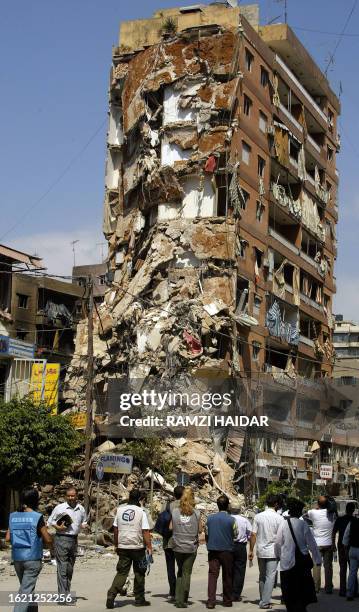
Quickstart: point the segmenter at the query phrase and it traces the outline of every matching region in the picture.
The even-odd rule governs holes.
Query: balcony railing
[[[319,311],[323,312],[323,306],[302,293],[300,293],[300,297],[303,302]]]
[[[303,128],[302,126],[295,118],[285,106],[281,103],[280,106],[281,111],[285,114],[288,119],[292,122],[301,133],[303,132]]]
[[[309,93],[300,82],[290,69],[280,57],[280,56],[276,55],[275,57],[276,61],[283,69],[295,84],[307,100],[316,111],[320,115],[323,120],[327,122],[327,117],[325,114],[312,97]]]
[[[274,238],[280,242],[285,246],[291,250],[296,254],[299,254],[299,249],[284,237],[280,234],[276,232],[273,228],[269,227],[269,235],[270,235]]]
[[[306,337],[307,336],[300,335],[299,340],[301,343],[305,344],[310,347],[313,348],[314,348],[314,341]]]
[[[318,152],[319,153],[321,152],[321,148],[310,135],[309,133],[307,136],[308,141]]]

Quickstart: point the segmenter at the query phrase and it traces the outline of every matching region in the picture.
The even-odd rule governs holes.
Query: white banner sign
[[[333,478],[333,466],[331,465],[326,465],[322,464],[321,466],[320,464],[320,479],[325,480],[329,480]]]
[[[132,473],[133,461],[133,456],[128,455],[112,454],[104,454],[99,456],[99,460],[102,464],[104,473],[130,474]]]

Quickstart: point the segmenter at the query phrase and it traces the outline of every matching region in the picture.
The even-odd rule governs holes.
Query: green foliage
[[[173,472],[175,470],[178,460],[175,455],[168,455],[168,449],[165,449],[160,438],[154,437],[148,437],[140,440],[136,440],[124,443],[121,447],[121,453],[133,455],[134,461],[142,466],[148,466],[159,472],[170,482],[174,481]]]
[[[298,492],[294,484],[288,481],[275,481],[268,484],[267,488],[263,494],[259,498],[257,502],[258,507],[263,510],[265,506],[266,497],[271,494],[277,495],[283,493],[289,496],[298,497]]]
[[[177,33],[177,26],[176,21],[171,17],[167,17],[164,21],[159,32],[162,37],[165,34],[172,36]]]
[[[51,414],[51,409],[44,405],[37,405],[29,398],[14,399],[8,403],[0,402],[0,483],[7,485],[14,489],[18,489],[36,482],[41,483],[49,483],[57,481],[71,468],[78,448],[82,441],[82,436],[73,427],[69,417]]]

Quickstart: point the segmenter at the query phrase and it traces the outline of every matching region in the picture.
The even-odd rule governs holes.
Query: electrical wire
[[[41,202],[46,198],[61,181],[87,149],[107,122],[107,117],[105,118],[84,145],[71,159],[53,182],[49,186],[41,196],[34,202],[22,213],[22,217],[16,222],[5,232],[0,236],[0,240],[2,240],[16,229]]]
[[[324,72],[324,73],[327,78],[327,74],[330,66],[334,63],[335,55],[342,40],[343,36],[352,16],[357,5],[358,0],[354,0],[353,6],[352,7],[347,18],[343,28],[339,36],[339,38],[332,53],[331,54],[328,63]]]

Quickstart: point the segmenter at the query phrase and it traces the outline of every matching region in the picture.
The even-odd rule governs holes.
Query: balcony
[[[299,338],[299,342],[300,342],[312,348],[314,348],[314,341],[309,338],[305,337],[307,336],[300,335]]]
[[[318,153],[321,153],[321,148],[310,135],[308,132],[307,137],[307,139],[308,141]]]
[[[298,248],[271,227],[269,227],[268,232],[269,230],[269,235],[276,239],[279,242],[285,246],[298,256],[300,252]]]
[[[324,121],[327,122],[327,117],[325,114],[312,97],[289,68],[281,58],[281,57],[276,54],[275,59],[278,65],[280,65],[296,86],[301,92],[306,99]]]
[[[300,292],[300,297],[301,301],[302,301],[309,306],[310,306],[321,312],[324,312],[323,306],[307,296],[305,294],[301,293]]]
[[[279,107],[280,109],[283,113],[292,123],[302,134],[303,132],[303,128],[302,126],[295,118],[285,106],[284,106],[281,102]]]

